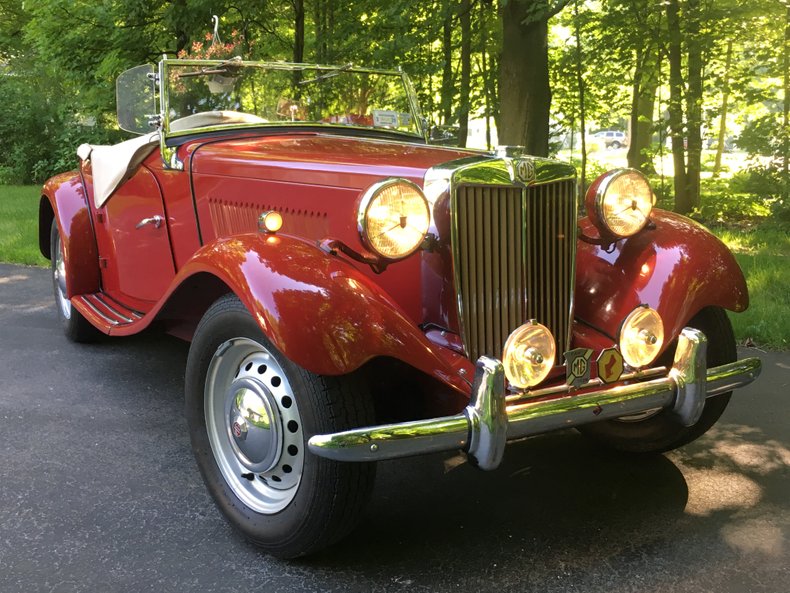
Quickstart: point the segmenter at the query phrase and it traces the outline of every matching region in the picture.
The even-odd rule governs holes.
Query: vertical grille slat
[[[453,194],[456,231],[454,248],[460,319],[467,353],[473,360],[482,355],[501,357],[504,341],[513,330],[533,317],[551,329],[560,351],[568,347],[574,270],[576,213],[575,180],[562,181],[528,187],[483,185],[459,185]]]

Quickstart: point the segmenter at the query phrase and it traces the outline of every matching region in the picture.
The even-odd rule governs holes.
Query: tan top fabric
[[[125,141],[112,146],[83,144],[76,151],[81,160],[90,160],[92,164],[94,202],[97,208],[102,207],[117,188],[125,181],[130,178],[141,164],[159,144],[160,138],[159,133],[155,132]]]
[[[171,132],[181,131],[191,129],[211,126],[235,124],[252,124],[265,123],[268,121],[256,115],[234,111],[209,111],[190,115],[171,121],[169,128]]]
[[[136,170],[160,142],[159,132],[153,132],[112,146],[83,144],[78,147],[77,154],[82,161],[90,160],[92,164],[94,201],[97,208],[101,207],[121,184],[132,176]],[[251,114],[232,111],[209,111],[184,117],[171,122],[170,131],[178,131],[215,125],[248,123],[250,124],[265,123],[267,120]]]

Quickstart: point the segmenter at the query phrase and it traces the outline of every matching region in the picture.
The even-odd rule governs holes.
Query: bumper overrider
[[[656,376],[656,372],[636,373],[624,377],[616,386],[605,386],[598,380],[592,380],[578,390],[568,387],[552,388],[519,396],[507,395],[503,365],[499,360],[483,356],[477,361],[470,403],[461,413],[444,417],[360,428],[332,434],[314,435],[309,441],[309,448],[315,455],[339,461],[372,461],[461,449],[480,469],[493,470],[501,463],[507,441],[590,423],[662,409],[674,415],[686,427],[699,421],[706,399],[749,384],[760,375],[761,363],[758,358],[750,358],[711,368],[706,368],[707,339],[701,331],[686,327],[680,334],[672,368]]]

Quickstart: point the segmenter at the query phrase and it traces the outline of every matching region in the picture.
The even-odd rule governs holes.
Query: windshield
[[[164,62],[163,74],[167,89],[164,105],[166,112],[166,130],[175,133],[217,125],[284,124],[318,124],[394,131],[422,137],[420,121],[410,94],[407,80],[401,73],[355,69],[350,66],[322,67],[288,64],[265,64],[236,61],[218,62],[205,61],[169,60]]]

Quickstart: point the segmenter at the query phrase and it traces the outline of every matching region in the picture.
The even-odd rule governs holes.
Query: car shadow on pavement
[[[396,581],[409,574],[416,582],[489,588],[494,577],[507,584],[505,574],[520,575],[520,587],[530,583],[550,591],[551,578],[588,582],[594,591],[612,578],[638,590],[646,581],[667,582],[666,565],[674,566],[671,579],[689,584],[706,575],[712,588],[717,581],[723,590],[754,590],[748,573],[711,572],[711,560],[721,567],[738,558],[757,563],[766,571],[780,575],[786,570],[786,534],[790,532],[790,512],[786,498],[790,448],[786,439],[772,439],[756,427],[723,422],[695,443],[665,455],[641,456],[621,455],[602,451],[571,430],[536,438],[508,447],[503,465],[494,472],[484,474],[464,463],[444,473],[454,462],[438,456],[382,464],[374,499],[362,524],[350,537],[317,557],[303,561],[313,568],[353,567],[371,579]]]
[[[661,455],[638,457],[609,453],[593,446],[575,432],[565,432],[531,439],[508,447],[502,466],[492,473],[481,472],[463,461],[462,457],[435,456],[381,464],[373,501],[360,527],[348,538],[318,558],[316,562],[329,564],[348,562],[349,557],[364,565],[371,562],[388,564],[431,555],[431,549],[454,546],[461,555],[478,556],[483,553],[484,563],[505,549],[523,549],[527,554],[548,547],[585,550],[594,544],[598,534],[615,530],[649,529],[657,521],[671,521],[682,515],[689,494],[683,475],[672,461]]]

